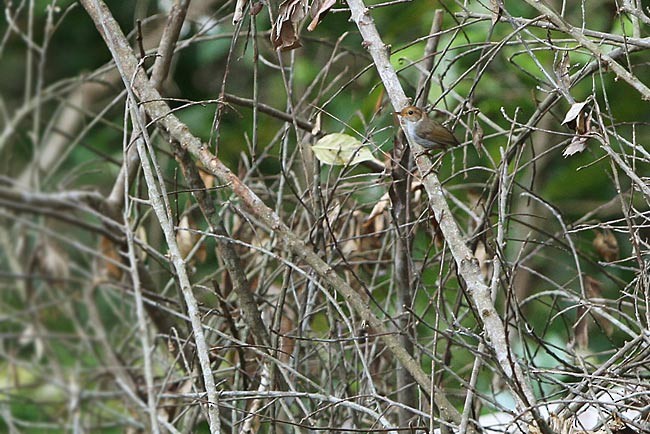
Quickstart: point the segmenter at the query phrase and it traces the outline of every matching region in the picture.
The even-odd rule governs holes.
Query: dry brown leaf
[[[278,359],[284,362],[288,363],[293,353],[295,346],[295,339],[289,336],[295,331],[295,324],[293,320],[285,315],[283,315],[280,322],[280,335],[279,350]]]
[[[345,224],[346,233],[341,235],[340,239],[344,240],[340,244],[343,252],[348,255],[363,255],[364,258],[375,257],[375,252],[381,245],[381,236],[386,223],[386,216],[380,212],[371,218],[366,216],[364,212],[360,210],[355,210],[352,214],[352,218]]]
[[[572,426],[573,424],[573,418],[562,418],[552,412],[549,418],[549,425],[552,431],[558,434],[572,434],[573,430]]]
[[[577,120],[577,124],[575,128],[576,133],[580,135],[584,135],[590,132],[591,128],[591,112],[583,111],[580,115]]]
[[[310,12],[311,17],[313,18],[311,22],[308,27],[308,29],[311,33],[317,26],[323,19],[328,12],[334,5],[336,2],[336,0],[314,0],[311,5]]]
[[[187,230],[191,227],[189,216],[185,214],[180,220],[178,226],[176,236],[176,241],[178,245],[182,258],[185,258],[189,253],[194,245],[196,241],[194,234]]]
[[[607,262],[611,262],[616,261],[619,257],[619,248],[616,237],[614,235],[611,231],[607,230],[603,232],[597,232],[592,244],[594,248],[601,258],[602,258]]]
[[[603,292],[601,283],[597,280],[589,276],[585,277],[585,290],[588,298],[593,299],[602,298],[602,294]],[[601,315],[597,312],[594,312],[594,318],[598,323],[600,327],[604,330],[607,336],[611,336],[614,330],[613,326],[609,320]]]
[[[577,102],[572,105],[569,110],[565,115],[565,117],[561,124],[562,125],[567,124],[573,129],[571,123],[575,121],[581,114],[588,101],[582,102]]]
[[[582,152],[586,149],[590,131],[591,131],[591,111],[586,110],[587,103],[588,103],[590,99],[589,97],[586,101],[572,104],[561,125],[565,124],[575,132],[575,136],[572,138],[571,142],[563,152],[563,156],[566,157]]]
[[[599,281],[595,279],[590,276],[585,276],[585,288],[586,294],[588,298],[602,298],[602,286]]]
[[[489,254],[483,241],[478,241],[478,242],[474,251],[474,257],[478,260],[481,272],[481,273],[486,281],[489,281],[492,275],[492,258]]]
[[[579,135],[573,137],[571,143],[567,146],[563,152],[563,155],[565,158],[574,154],[583,152],[587,148],[586,143],[588,138],[585,136],[577,136]]]
[[[431,212],[430,220],[433,233],[433,241],[437,249],[441,249],[444,244],[444,235],[436,218],[433,212]]]
[[[286,51],[301,47],[299,39],[298,30],[300,23],[306,14],[306,0],[285,0],[280,6],[277,19],[273,25],[271,35],[271,41],[275,49]]]
[[[590,309],[586,304],[582,304],[576,308],[578,320],[575,326],[575,341],[579,350],[584,351],[588,351],[589,337],[589,330],[596,320],[604,332],[610,337],[613,332],[613,326],[606,318],[602,316],[596,311]],[[602,298],[602,286],[600,282],[591,276],[586,276],[584,281],[587,300],[584,302],[594,299]]]
[[[200,263],[204,263],[206,261],[207,257],[207,248],[205,243],[204,243],[199,246],[199,247],[195,254],[194,258]]]
[[[251,5],[250,15],[253,16],[255,16],[259,14],[263,8],[263,4],[260,0],[260,2],[256,2]]]
[[[368,222],[376,218],[376,217],[384,212],[390,203],[389,193],[385,193],[377,202],[371,211],[366,220]]]
[[[359,225],[358,244],[358,251],[365,252],[379,248],[381,245],[381,237],[388,223],[387,220],[387,216],[382,212],[371,218],[366,218],[364,222]]]
[[[99,241],[99,246],[102,257],[107,259],[103,259],[98,262],[99,268],[104,274],[106,276],[118,280],[122,279],[123,272],[122,268],[116,265],[122,261],[116,245],[111,240],[106,237],[102,236]]]
[[[199,175],[203,182],[206,188],[207,189],[211,189],[215,186],[216,178],[215,176],[211,174],[204,170],[203,165],[202,163],[198,162],[197,163],[198,171]]]
[[[144,224],[137,227],[134,233],[135,236],[139,242],[136,244],[136,248],[137,258],[140,260],[145,260],[147,257],[147,251],[142,247],[141,247],[140,243],[145,244],[147,243],[147,234]]]

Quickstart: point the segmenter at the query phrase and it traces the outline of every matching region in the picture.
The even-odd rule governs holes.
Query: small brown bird
[[[404,131],[409,137],[409,138],[428,150],[439,150],[460,145],[460,143],[456,138],[451,131],[438,122],[432,119],[420,108],[413,106],[407,106],[399,112],[394,113],[402,117],[404,121]]]

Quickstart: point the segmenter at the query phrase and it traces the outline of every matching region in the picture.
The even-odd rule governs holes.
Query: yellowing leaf
[[[361,162],[375,159],[371,151],[358,140],[350,135],[339,133],[333,133],[325,136],[318,140],[312,147],[313,152],[321,163],[331,165],[353,165]]]

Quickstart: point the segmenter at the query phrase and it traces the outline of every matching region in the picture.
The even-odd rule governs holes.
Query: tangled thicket
[[[567,434],[586,430],[614,433],[650,431],[650,214],[648,86],[649,13],[639,0],[563,3],[542,0],[434,3],[419,0],[364,4],[362,0],[286,0],[282,2],[217,1],[129,2],[21,0],[6,4],[0,46],[3,78],[0,106],[2,291],[0,357],[0,428],[8,432],[263,432],[482,432],[488,429]],[[462,141],[461,147],[430,155],[404,137],[393,112],[410,103],[426,107]]]

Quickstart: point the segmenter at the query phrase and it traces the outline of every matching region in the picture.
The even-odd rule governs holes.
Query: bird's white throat
[[[415,138],[413,137],[418,137],[418,134],[416,132],[417,122],[408,120],[405,120],[404,125],[405,123],[406,132],[410,137]]]

